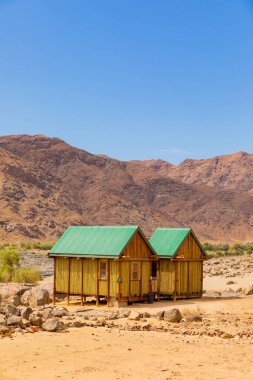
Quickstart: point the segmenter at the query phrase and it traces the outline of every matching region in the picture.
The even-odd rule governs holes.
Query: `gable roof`
[[[122,252],[130,240],[137,231],[139,231],[147,243],[150,247],[152,251],[154,251],[138,226],[70,226],[53,247],[48,255],[53,256],[61,256],[65,255],[70,256],[101,257],[111,257],[115,258],[119,257]]]
[[[205,256],[206,254],[197,238],[191,229],[192,228],[158,228],[151,237],[149,241],[152,246],[158,255],[160,257],[171,258],[177,254],[177,252],[187,236],[191,233],[194,237],[197,243]]]

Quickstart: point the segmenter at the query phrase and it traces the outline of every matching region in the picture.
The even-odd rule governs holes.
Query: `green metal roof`
[[[49,254],[53,256],[56,255],[90,256],[103,257],[118,257],[134,234],[140,228],[137,226],[71,226],[66,231],[52,248]]]
[[[171,257],[175,255],[186,237],[190,233],[191,229],[189,228],[158,228],[151,237],[149,241],[152,246],[158,255],[164,257]]]

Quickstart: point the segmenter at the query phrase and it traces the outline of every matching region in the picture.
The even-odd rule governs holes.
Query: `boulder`
[[[7,324],[6,323],[6,318],[4,314],[0,314],[0,326],[3,325]]]
[[[48,290],[44,289],[40,287],[36,287],[32,289],[29,298],[29,306],[33,307],[45,305],[47,304],[51,301]]]
[[[164,311],[160,311],[156,313],[155,316],[155,317],[159,320],[163,319],[165,311],[164,313]]]
[[[33,313],[29,316],[29,320],[31,324],[32,325],[37,326],[41,326],[43,321],[42,319],[43,318]]]
[[[22,305],[28,306],[29,304],[29,299],[31,291],[30,289],[28,290],[27,290],[21,295],[20,300]]]
[[[14,315],[12,315],[8,317],[7,322],[7,326],[18,325],[22,322],[22,318],[20,316]]]
[[[54,287],[53,283],[47,283],[49,284],[44,284],[39,286],[41,289],[46,290],[47,290],[49,295],[50,299],[53,299]],[[66,295],[65,296],[66,298]]]
[[[12,305],[19,306],[21,304],[20,297],[20,296],[16,294],[12,296],[11,296],[8,298],[7,298],[6,302],[9,303],[14,304]]]
[[[29,318],[33,311],[31,307],[27,306],[23,306],[19,308],[20,312],[20,315],[22,318],[23,319],[29,320]]]
[[[57,307],[53,309],[52,308],[50,315],[50,316],[54,317],[58,317],[61,318],[61,317],[69,315],[69,311],[66,308],[62,307]],[[46,308],[45,310],[47,310]]]
[[[182,318],[181,312],[176,308],[164,312],[164,316],[163,317],[164,321],[169,322],[180,322]]]
[[[132,310],[129,315],[128,318],[130,320],[132,320],[139,321],[142,316],[142,314],[137,311],[133,310]]]
[[[53,332],[57,330],[59,326],[58,319],[56,318],[49,318],[51,319],[47,319],[42,325],[43,330],[51,332]]]
[[[12,304],[8,304],[4,309],[4,311],[7,316],[14,315],[18,316],[19,315],[19,311],[17,307],[16,306]]]
[[[248,286],[244,291],[244,294],[247,295],[253,295],[253,285]]]

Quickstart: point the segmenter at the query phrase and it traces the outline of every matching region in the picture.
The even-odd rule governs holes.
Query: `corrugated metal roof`
[[[52,248],[49,254],[56,255],[81,255],[101,257],[118,257],[129,241],[134,234],[139,228],[138,226],[71,226],[66,231]]]
[[[149,241],[152,246],[158,255],[159,256],[170,257],[174,256],[186,237],[190,233],[191,229],[189,228],[158,228],[151,237]]]

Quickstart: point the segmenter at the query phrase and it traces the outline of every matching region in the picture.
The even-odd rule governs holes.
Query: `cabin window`
[[[153,278],[157,278],[157,274],[158,264],[157,262],[152,262],[151,271],[151,277]]]
[[[106,280],[107,278],[107,262],[103,261],[100,261],[100,279],[102,280]]]
[[[140,266],[138,262],[133,262],[132,265],[132,280],[139,280],[140,278]]]

